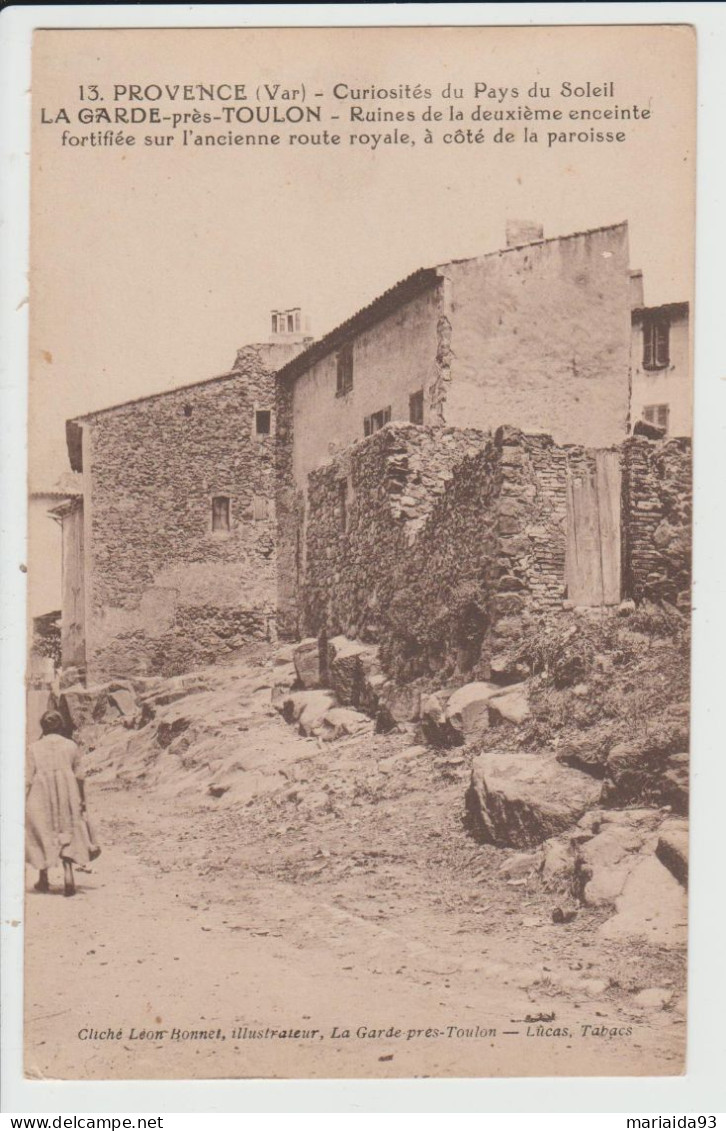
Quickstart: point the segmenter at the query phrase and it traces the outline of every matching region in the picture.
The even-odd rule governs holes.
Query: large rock
[[[662,820],[662,814],[655,810],[627,810],[600,813],[594,816],[592,827],[594,835],[576,848],[575,873],[575,886],[581,901],[590,906],[602,906],[613,905],[622,892],[631,873],[640,860],[642,852],[652,853],[655,848],[655,830]]]
[[[59,705],[61,713],[70,729],[77,730],[84,726],[104,718],[108,709],[108,685],[84,686],[79,684],[68,688],[60,696]]]
[[[442,691],[423,696],[420,705],[421,729],[422,736],[427,744],[437,747],[445,747],[451,744],[451,733],[446,719],[445,704],[446,697]]]
[[[672,818],[665,821],[659,831],[659,837],[656,852],[659,859],[682,885],[687,888],[688,884],[688,865],[689,843],[688,825],[686,821]]]
[[[678,814],[686,815],[688,810],[688,755],[683,752],[687,734],[684,726],[669,726],[634,741],[616,744],[609,752],[606,763],[606,774],[603,790],[603,799],[608,806],[618,807],[635,804],[656,805],[670,805]]]
[[[499,845],[526,848],[534,846],[574,825],[586,810],[597,803],[601,786],[593,779],[574,770],[564,768],[553,755],[491,751],[475,757],[466,803],[473,831],[484,841]]]
[[[368,733],[372,733],[374,726],[373,720],[366,715],[348,707],[334,707],[326,712],[319,727],[316,732],[323,741],[335,741],[343,737]]]
[[[329,640],[327,646],[327,659],[328,681],[341,703],[358,707],[365,704],[367,697],[366,684],[373,677],[380,674],[377,646],[364,644],[360,642],[351,640],[344,636],[338,636]]]
[[[625,883],[622,892],[615,901],[616,913],[599,928],[601,934],[610,939],[644,941],[654,946],[676,947],[685,946],[687,938],[687,899],[685,891],[679,882],[652,852],[640,857]]]
[[[392,729],[399,724],[416,721],[420,718],[421,696],[420,688],[413,685],[405,685],[399,686],[391,680],[381,686],[379,693],[379,710],[377,718],[378,729],[384,732]]]
[[[306,689],[312,689],[319,688],[321,682],[319,645],[317,638],[307,638],[297,645],[293,652],[293,661],[299,684]]]
[[[456,741],[463,743],[471,742],[489,727],[489,704],[493,696],[502,693],[502,688],[488,682],[471,682],[457,689],[450,697],[446,706],[445,719]]]
[[[529,703],[526,685],[520,684],[501,691],[490,699],[489,706],[490,722],[497,722],[504,721],[519,725],[527,720],[530,714]]]
[[[322,690],[308,690],[289,693],[278,708],[281,712],[285,721],[291,724],[298,724],[302,733],[308,733],[317,726],[321,725],[327,711],[338,705],[335,697],[331,692]]]
[[[110,692],[108,697],[111,705],[115,708],[119,715],[126,717],[134,717],[137,712],[137,703],[135,694],[130,690],[126,688],[117,688]]]

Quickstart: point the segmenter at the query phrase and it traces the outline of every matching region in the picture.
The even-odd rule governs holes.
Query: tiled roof
[[[664,304],[660,306],[634,308],[631,313],[632,322],[641,322],[644,316],[661,315],[666,315],[670,317],[687,317],[689,312],[689,302],[679,302],[675,303]]]

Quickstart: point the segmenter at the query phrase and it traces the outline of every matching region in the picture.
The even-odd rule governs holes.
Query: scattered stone
[[[137,703],[136,698],[132,691],[124,688],[120,688],[112,691],[109,695],[109,701],[116,709],[121,716],[128,717],[132,717],[136,715],[137,709]]]
[[[688,870],[689,846],[688,823],[684,820],[672,818],[665,821],[659,831],[659,837],[656,852],[657,857],[684,887],[688,888]]]
[[[574,857],[568,842],[554,838],[545,843],[543,856],[540,867],[540,876],[545,889],[551,890],[563,887],[571,881],[574,870]]]
[[[327,660],[328,682],[336,694],[340,703],[357,707],[363,705],[367,698],[365,684],[369,682],[368,693],[371,689],[370,680],[376,676],[380,676],[377,646],[364,644],[341,635],[329,640],[327,646]]]
[[[537,854],[533,853],[518,853],[503,862],[499,870],[502,875],[508,877],[515,877],[526,876],[532,873],[537,867],[539,863],[539,858]]]
[[[621,601],[616,614],[621,617],[628,617],[634,613],[636,609],[635,602],[631,599],[628,598]]]
[[[281,712],[286,722],[291,723],[299,722],[306,710],[309,711],[308,719],[318,716],[321,721],[326,712],[338,704],[332,692],[321,690],[308,690],[288,693],[283,701]]]
[[[556,906],[552,912],[552,921],[557,924],[569,923],[575,919],[578,913],[578,908],[573,906]]]
[[[652,987],[641,991],[635,995],[634,1001],[641,1005],[658,1009],[663,1009],[670,1003],[673,998],[674,994],[673,990],[661,987]]]
[[[621,893],[630,874],[639,861],[639,854],[648,836],[647,830],[628,824],[611,824],[606,826],[591,839],[578,848],[575,866],[575,877],[576,887],[583,902],[589,906],[613,905]]]
[[[387,681],[380,689],[380,706],[390,717],[394,724],[416,721],[420,717],[421,699],[420,689],[412,685],[404,685],[400,687],[391,681]]]
[[[78,684],[64,690],[60,696],[59,705],[61,714],[71,729],[76,730],[95,721],[99,721],[105,716],[108,705],[108,688],[104,685],[86,687]]]
[[[490,721],[495,722],[505,721],[518,725],[526,721],[530,714],[528,697],[526,691],[525,685],[518,685],[498,694],[490,700],[489,707]]]
[[[475,758],[466,803],[473,831],[485,842],[522,848],[530,848],[574,825],[586,809],[595,805],[600,791],[598,783],[588,776],[561,766],[553,755],[540,755],[522,752],[508,753],[488,751]]]
[[[420,706],[421,724],[421,732],[424,739],[428,744],[437,747],[445,747],[452,744],[452,735],[446,719],[445,708],[445,696],[443,692],[437,692],[426,696],[422,697]]]
[[[489,727],[489,703],[493,696],[502,692],[501,688],[491,683],[479,682],[471,682],[457,689],[449,698],[445,711],[445,718],[456,739],[464,743],[472,741]]]
[[[603,802],[609,806],[620,807],[636,803],[651,805],[670,805],[676,813],[686,816],[688,809],[688,755],[682,752],[688,739],[687,723],[667,722],[659,730],[636,741],[616,744],[609,752],[606,763],[606,776],[603,788]]]
[[[655,945],[670,947],[685,946],[687,938],[687,901],[684,889],[667,868],[663,866],[653,853],[641,858],[625,883],[622,894],[616,899],[616,914],[598,928],[603,936],[612,939],[637,939]]]
[[[343,737],[368,731],[372,733],[374,722],[366,715],[350,708],[342,707],[334,707],[326,712],[322,720],[321,726],[317,732],[323,741],[334,741]]]
[[[289,644],[277,650],[273,658],[274,667],[294,665],[294,653],[297,646],[293,644]]]
[[[293,651],[293,660],[298,682],[303,688],[312,689],[320,687],[320,661],[318,639],[313,637],[304,639]]]

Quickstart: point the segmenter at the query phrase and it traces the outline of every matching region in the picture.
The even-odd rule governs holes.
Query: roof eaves
[[[442,279],[438,266],[419,269],[384,292],[371,302],[290,361],[277,372],[277,378],[284,381],[293,379],[338,348],[355,335],[381,321],[409,301],[437,284]]]
[[[645,316],[664,315],[672,317],[687,317],[689,313],[689,303],[687,301],[663,304],[659,306],[643,307],[634,308],[631,312],[631,318],[633,322],[640,322]]]

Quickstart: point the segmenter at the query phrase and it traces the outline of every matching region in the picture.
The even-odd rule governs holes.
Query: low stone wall
[[[692,449],[689,438],[653,441],[640,438],[628,439],[623,446],[623,504],[625,545],[625,588],[635,600],[667,601],[688,608],[691,598]]]

